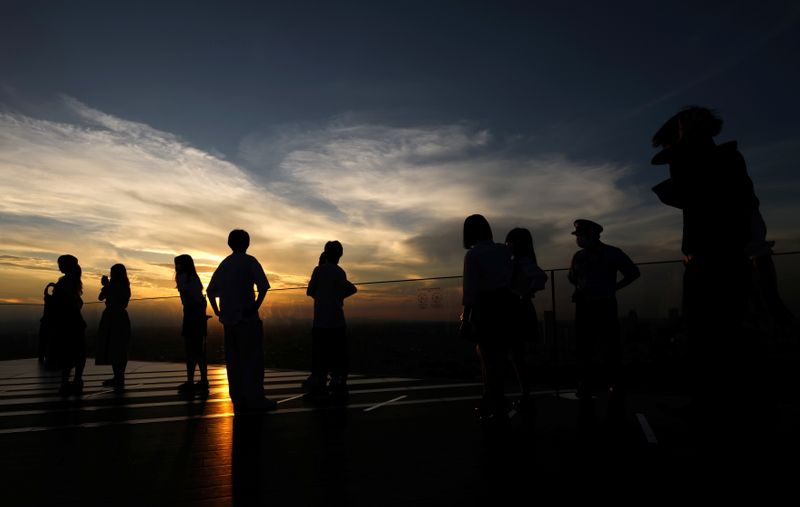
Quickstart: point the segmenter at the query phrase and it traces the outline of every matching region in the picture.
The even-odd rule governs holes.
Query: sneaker
[[[247,404],[246,412],[268,412],[276,410],[278,405],[275,401],[268,398],[263,398],[263,399],[252,404],[250,403]]]
[[[208,391],[210,387],[208,380],[201,380],[194,384],[194,388],[197,390],[204,391]]]
[[[71,390],[73,394],[78,396],[82,395],[83,391],[84,382],[81,380],[74,380],[70,385]]]
[[[63,381],[60,385],[58,392],[59,396],[65,397],[70,396],[70,395],[72,391],[70,382],[66,381]]]
[[[108,387],[112,387],[116,386],[117,380],[115,377],[103,381],[101,386]]]
[[[519,398],[513,401],[512,405],[512,409],[524,415],[533,415],[536,411],[535,402],[532,396],[528,395],[524,395]]]
[[[328,401],[329,397],[329,392],[325,389],[312,389],[308,392],[302,395],[302,399],[307,402],[312,403],[322,403]]]
[[[179,385],[177,389],[179,393],[184,394],[191,392],[194,390],[195,385],[193,382],[187,381]]]
[[[346,402],[349,398],[349,387],[345,384],[338,384],[330,386],[330,397],[335,400],[341,402]]]

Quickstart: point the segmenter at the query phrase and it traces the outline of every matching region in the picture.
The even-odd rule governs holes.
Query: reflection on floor
[[[211,389],[207,396],[180,397],[175,389],[186,378],[181,364],[130,362],[124,392],[102,387],[110,368],[88,366],[83,396],[64,399],[58,396],[59,374],[42,371],[33,359],[0,362],[0,481],[6,505],[496,505],[523,492],[528,498],[577,495],[581,486],[600,481],[611,487],[656,484],[673,490],[694,481],[700,472],[775,478],[797,474],[796,464],[773,469],[768,465],[798,451],[796,428],[800,418],[797,400],[784,401],[773,415],[775,423],[756,430],[759,439],[729,441],[724,419],[697,432],[685,414],[687,399],[678,395],[631,393],[623,405],[612,405],[602,393],[592,400],[577,400],[572,391],[538,390],[535,414],[511,412],[510,423],[480,426],[473,413],[482,391],[480,383],[353,375],[349,404],[309,405],[300,396],[307,371],[267,371],[265,384],[268,396],[279,402],[279,411],[264,415],[233,416],[223,367],[210,367]]]

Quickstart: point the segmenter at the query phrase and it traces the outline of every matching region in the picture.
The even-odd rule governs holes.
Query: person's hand
[[[102,286],[106,286],[109,282],[109,279],[107,275],[102,275],[101,280],[101,284]]]

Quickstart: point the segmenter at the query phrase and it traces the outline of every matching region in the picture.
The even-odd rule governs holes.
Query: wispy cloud
[[[654,222],[670,219],[662,212],[644,215],[643,193],[625,183],[630,169],[611,164],[586,164],[556,153],[532,157],[508,156],[488,131],[466,124],[413,127],[400,127],[341,120],[303,131],[288,129],[280,136],[254,134],[243,140],[238,164],[192,146],[177,136],[100,112],[66,96],[62,102],[72,119],[58,122],[9,113],[0,113],[0,183],[4,190],[0,216],[4,231],[0,251],[9,262],[0,262],[0,277],[19,281],[25,268],[39,281],[43,260],[68,252],[79,256],[86,272],[98,275],[116,261],[129,265],[141,294],[172,290],[171,259],[176,253],[192,253],[206,274],[228,252],[224,242],[230,228],[241,227],[252,233],[252,252],[263,260],[275,283],[304,284],[325,240],[337,238],[345,244],[345,263],[353,279],[448,274],[460,271],[460,230],[464,216],[483,212],[494,225],[499,240],[513,226],[532,227],[542,260],[563,266],[574,249],[569,231],[573,219],[582,215],[606,222],[617,237],[644,243]]]

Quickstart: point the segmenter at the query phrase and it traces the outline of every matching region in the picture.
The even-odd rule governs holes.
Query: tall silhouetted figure
[[[270,286],[262,267],[256,259],[246,253],[251,239],[246,231],[237,229],[230,232],[228,240],[232,253],[222,261],[212,276],[207,289],[209,304],[224,326],[224,337],[226,364],[230,396],[234,406],[234,412],[275,410],[277,403],[264,397],[263,327],[258,312]],[[219,306],[215,298],[220,298]]]
[[[604,381],[610,390],[613,400],[618,400],[623,388],[620,369],[621,357],[620,329],[616,296],[616,292],[630,284],[640,276],[639,269],[621,249],[603,243],[600,238],[603,227],[591,220],[579,219],[574,222],[576,241],[580,249],[572,259],[567,279],[576,287],[572,298],[575,305],[576,344],[580,370],[577,396],[582,399],[591,399],[595,381],[592,374],[592,360],[596,350],[601,348],[604,358]],[[623,277],[618,280],[618,273]]]
[[[130,284],[125,266],[121,264],[114,264],[110,270],[110,277],[103,275],[101,279],[102,286],[98,299],[105,302],[105,308],[101,317],[98,333],[96,356],[96,365],[103,365],[111,364],[114,374],[113,378],[103,381],[103,385],[123,390],[125,383],[125,371],[128,359],[128,350],[131,334],[131,326],[127,310],[131,295]]]
[[[463,278],[463,302],[464,308],[462,333],[469,329],[474,338],[484,374],[484,397],[478,409],[480,418],[485,421],[500,422],[506,421],[508,417],[504,392],[505,366],[508,360],[509,342],[515,312],[520,299],[511,292],[513,268],[510,249],[506,245],[494,243],[490,225],[482,215],[471,215],[465,219],[463,230],[463,247],[468,250],[464,257]]]
[[[521,389],[522,395],[516,405],[519,410],[530,412],[533,407],[533,401],[531,397],[531,383],[529,366],[526,361],[525,347],[527,343],[536,341],[539,335],[538,320],[533,301],[535,293],[544,288],[548,278],[545,272],[538,266],[532,238],[530,231],[524,228],[514,228],[507,234],[505,243],[511,249],[513,270],[511,290],[517,298],[517,304],[513,320],[513,332],[510,342],[512,363],[517,374]]]
[[[753,237],[752,226],[758,203],[743,158],[734,141],[718,145],[712,139],[721,132],[722,122],[711,110],[700,107],[688,107],[670,118],[653,136],[653,146],[663,148],[651,161],[656,165],[669,164],[669,178],[652,189],[665,204],[681,209],[683,213],[683,231],[682,248],[685,266],[683,294],[684,315],[690,342],[695,408],[702,411],[714,411],[717,403],[733,396],[734,385],[743,372],[744,339],[741,326],[751,279],[751,264],[744,249]]]
[[[208,391],[209,387],[207,372],[206,338],[207,334],[207,302],[203,292],[202,283],[197,273],[193,259],[190,255],[184,254],[174,257],[176,287],[179,292],[183,308],[182,335],[184,339],[186,358],[186,368],[187,380],[178,386],[178,391],[182,393],[189,393],[195,390]],[[199,370],[200,380],[196,385],[194,381],[194,373],[196,366]]]
[[[344,299],[356,293],[358,289],[347,280],[346,273],[338,264],[343,252],[343,247],[339,241],[330,241],[325,244],[319,265],[313,270],[306,294],[314,299],[314,315],[312,331],[312,372],[308,391],[305,398],[311,401],[317,401],[326,398],[329,394],[339,399],[346,399],[348,394],[347,379],[349,371],[348,347],[346,333],[346,324],[343,307]],[[326,380],[330,372],[329,391],[326,387]]]
[[[81,313],[83,302],[81,297],[83,288],[81,279],[82,271],[77,258],[69,254],[58,257],[58,268],[64,275],[54,284],[47,285],[54,288],[51,296],[45,292],[46,305],[52,305],[54,331],[52,337],[54,341],[53,349],[63,372],[59,393],[63,396],[78,395],[82,394],[83,386],[82,376],[86,361],[85,340],[85,332],[86,324]],[[74,379],[71,383],[69,379],[73,368],[75,369]]]

